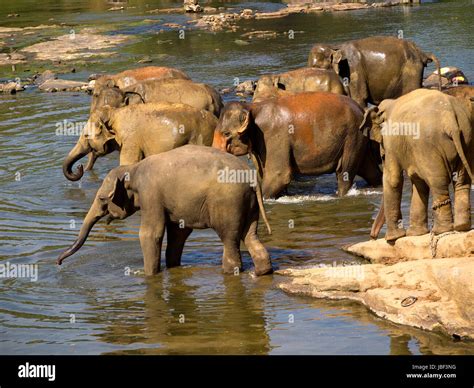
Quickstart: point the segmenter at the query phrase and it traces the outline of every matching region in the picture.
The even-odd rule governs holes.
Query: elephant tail
[[[267,218],[264,206],[263,199],[259,177],[260,175],[260,166],[258,161],[254,153],[250,151],[249,155],[250,154],[253,164],[254,164],[257,171],[257,175],[256,192],[259,209],[259,211],[266,226],[269,235],[273,234]]]
[[[442,87],[442,79],[440,63],[438,59],[434,54],[430,53],[424,53],[425,59],[425,65],[428,63],[432,62],[435,64],[438,77],[438,90],[441,91]]]
[[[384,199],[382,195],[382,198],[380,208],[375,219],[371,228],[370,237],[373,239],[377,239],[378,236],[385,222],[384,205]]]
[[[474,177],[467,158],[464,151],[461,138],[461,131],[458,129],[457,131],[456,129],[452,135],[452,138],[457,152],[470,178],[473,183],[474,181]]]

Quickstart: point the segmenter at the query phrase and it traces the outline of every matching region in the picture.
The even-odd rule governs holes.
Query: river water
[[[99,160],[94,171],[86,174],[80,183],[67,181],[62,174],[61,162],[77,139],[73,136],[56,136],[56,125],[64,120],[79,122],[87,120],[91,96],[81,93],[42,93],[33,88],[14,96],[0,95],[0,262],[38,264],[38,281],[20,278],[0,280],[0,354],[7,354],[324,354],[473,354],[474,345],[456,342],[443,336],[385,322],[356,303],[315,300],[287,295],[276,287],[281,278],[277,275],[260,278],[251,277],[251,259],[244,253],[245,271],[238,276],[224,276],[220,271],[222,245],[213,231],[194,231],[185,248],[182,267],[164,271],[152,279],[142,277],[142,255],[137,237],[139,222],[138,215],[112,224],[99,223],[92,232],[86,245],[60,268],[55,265],[56,256],[75,239],[82,219],[107,171],[118,163],[117,153]],[[156,64],[181,68],[195,80],[221,88],[230,87],[236,78],[242,81],[270,72],[284,71],[304,65],[311,45],[316,42],[337,42],[373,35],[403,34],[440,58],[442,64],[461,67],[469,79],[474,79],[474,7],[471,2],[434,2],[412,7],[398,7],[347,12],[292,16],[282,19],[241,22],[239,32],[209,33],[190,29],[181,40],[177,32],[161,27],[166,22],[184,23],[189,16],[145,14],[148,9],[177,5],[150,0],[128,2],[136,8],[121,12],[106,12],[111,5],[101,1],[45,1],[18,0],[0,4],[2,26],[19,26],[66,23],[63,33],[84,27],[106,27],[110,34],[121,33],[135,35],[134,42],[114,49],[118,53],[99,60],[72,63],[77,72],[66,77],[83,81],[91,73],[106,71],[112,72],[135,66],[140,57],[150,56]],[[345,245],[367,239],[372,219],[380,200],[381,189],[368,189],[360,180],[347,197],[337,199],[335,176],[298,178],[289,191],[289,195],[266,204],[274,235],[268,236],[261,227],[260,237],[269,249],[275,268],[357,261],[340,249]],[[242,33],[251,29],[296,32],[293,41],[283,34],[269,40],[254,40],[245,45],[236,43]],[[226,2],[227,7],[279,10],[281,3],[257,2],[247,3]],[[0,68],[0,79],[9,76],[9,69]],[[406,190],[402,207],[406,216],[408,194]],[[5,19],[7,13],[20,13],[20,18]],[[20,66],[18,72],[27,76],[27,66]],[[154,21],[143,23],[144,18]]]

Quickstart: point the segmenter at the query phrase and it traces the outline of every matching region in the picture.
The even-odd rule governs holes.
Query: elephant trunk
[[[86,166],[85,171],[89,171],[93,169],[94,166],[97,159],[97,155],[93,152],[90,152],[88,156],[88,162]]]
[[[82,226],[78,236],[75,242],[58,257],[57,262],[58,266],[62,264],[63,260],[72,255],[76,252],[82,247],[86,240],[93,226],[105,215],[96,199],[91,208],[85,218]]]
[[[82,165],[79,165],[76,172],[72,172],[72,168],[75,162],[76,162],[86,155],[91,151],[90,146],[86,144],[80,139],[74,148],[70,152],[66,158],[63,163],[63,171],[64,175],[68,180],[72,181],[76,181],[82,178],[84,170]]]

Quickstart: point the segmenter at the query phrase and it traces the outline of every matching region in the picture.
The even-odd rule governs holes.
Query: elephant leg
[[[193,229],[189,228],[180,228],[178,224],[168,222],[166,226],[167,234],[166,261],[167,268],[177,267],[181,265],[181,257],[185,242],[191,233]]]
[[[273,270],[268,251],[258,238],[257,231],[258,222],[256,218],[255,220],[252,220],[244,232],[244,236],[243,240],[252,258],[255,268],[255,274],[258,276],[266,275],[267,274],[271,274]]]
[[[394,241],[406,235],[406,232],[402,224],[401,205],[401,201],[403,185],[403,175],[400,166],[394,161],[390,162],[386,156],[384,176],[383,177],[383,185],[384,207],[387,230],[385,237],[387,241]]]
[[[431,186],[433,194],[433,203],[432,203],[434,223],[432,230],[434,234],[441,234],[447,232],[453,231],[453,218],[451,206],[451,201],[448,188],[449,186],[449,182],[446,182],[442,185],[436,185]]]
[[[270,161],[267,165],[263,173],[262,188],[262,194],[264,198],[276,198],[287,188],[291,181],[292,177],[292,173],[289,161],[286,163],[278,163]]]
[[[355,162],[352,157],[347,158],[344,154],[336,167],[336,174],[338,185],[338,196],[341,197],[347,194],[347,193],[351,188],[353,184],[355,177],[356,173]]]
[[[242,263],[240,249],[240,238],[242,231],[239,227],[237,209],[230,209],[229,208],[225,218],[229,218],[233,221],[229,222],[223,221],[213,227],[223,243],[224,247],[222,265],[224,273],[234,273],[242,270]],[[211,218],[222,219],[222,214],[220,217],[216,213],[216,218],[211,214]]]
[[[368,148],[367,153],[363,158],[363,160],[359,167],[357,174],[365,180],[369,185],[373,187],[377,187],[382,185],[383,174],[376,161],[374,156],[370,153],[373,152]]]
[[[471,210],[470,203],[471,181],[469,177],[464,168],[458,173],[457,177],[454,181],[454,229],[457,231],[469,231],[471,228]]]
[[[165,218],[163,213],[159,214],[155,212],[146,212],[142,210],[141,223],[139,234],[139,237],[144,259],[144,267],[145,275],[148,276],[154,275],[160,271],[161,251],[165,227]]]
[[[412,179],[412,193],[410,211],[410,225],[407,231],[407,236],[420,236],[429,233],[428,224],[428,210],[429,190],[429,186],[422,180],[416,177]]]

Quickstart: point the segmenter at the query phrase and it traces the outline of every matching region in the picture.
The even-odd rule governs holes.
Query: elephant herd
[[[89,159],[86,170],[92,169],[97,158],[115,151],[120,152],[120,166],[111,170],[100,187],[74,244],[59,256],[58,265],[82,246],[95,223],[107,215],[107,222],[125,218],[139,210],[141,214],[140,238],[146,276],[160,272],[161,250],[165,230],[167,234],[166,267],[180,266],[184,244],[193,229],[214,228],[224,245],[223,268],[226,273],[240,271],[242,267],[240,247],[241,240],[249,250],[258,276],[273,272],[270,257],[257,235],[257,225],[260,214],[271,232],[263,206],[263,198],[275,198],[283,193],[296,174],[313,175],[335,173],[339,196],[345,195],[359,175],[371,186],[383,185],[383,201],[370,234],[375,239],[386,222],[386,240],[391,242],[406,235],[414,236],[429,233],[428,218],[429,195],[432,194],[433,234],[469,230],[471,226],[470,193],[473,179],[474,149],[474,87],[468,85],[456,86],[441,91],[441,72],[438,59],[432,54],[424,52],[412,42],[394,37],[370,37],[333,46],[318,43],[310,51],[307,67],[278,74],[261,76],[256,85],[252,102],[229,102],[224,105],[219,93],[211,86],[195,82],[179,69],[150,66],[99,77],[95,83],[89,119],[77,143],[64,160],[63,171],[68,180],[80,180],[84,173],[82,164],[73,172],[74,164],[87,155]],[[405,231],[400,210],[404,172],[410,179],[412,186],[409,228]],[[422,88],[423,70],[430,61],[436,64],[439,81],[439,90]],[[249,155],[255,167],[251,169],[238,156]],[[454,215],[449,190],[451,184],[454,192]]]

